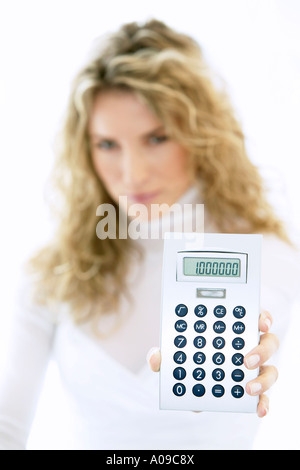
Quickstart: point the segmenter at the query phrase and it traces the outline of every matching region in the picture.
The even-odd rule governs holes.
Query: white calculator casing
[[[161,331],[160,409],[229,412],[257,412],[258,397],[248,395],[245,388],[246,383],[258,376],[258,369],[248,370],[243,363],[243,357],[259,343],[260,281],[262,236],[254,234],[199,234],[199,240],[193,241],[195,234],[175,233],[165,233],[163,271]],[[228,274],[231,270],[235,275],[230,277],[193,274],[194,266],[210,269],[215,259],[215,273],[220,272],[222,260],[229,259]],[[190,271],[185,275],[183,270],[184,262]],[[240,270],[237,276],[237,266]]]

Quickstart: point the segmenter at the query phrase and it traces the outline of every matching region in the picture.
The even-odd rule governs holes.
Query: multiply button
[[[243,365],[244,357],[242,354],[238,353],[237,353],[232,356],[232,363],[237,366],[241,366]]]

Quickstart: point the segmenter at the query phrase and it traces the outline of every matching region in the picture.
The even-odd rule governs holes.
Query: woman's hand
[[[245,366],[249,369],[253,369],[260,367],[259,377],[247,383],[246,390],[249,395],[259,395],[259,401],[257,409],[257,413],[260,418],[266,416],[269,410],[269,399],[264,393],[276,382],[278,375],[277,368],[271,365],[265,366],[264,363],[269,360],[272,355],[276,352],[279,346],[279,341],[276,335],[269,332],[272,322],[272,318],[269,312],[265,311],[262,311],[259,321],[259,328],[262,333],[259,345],[256,347],[245,356],[244,361]]]
[[[259,402],[257,408],[257,414],[259,417],[263,417],[267,415],[269,408],[269,399],[264,393],[276,382],[278,375],[277,369],[273,366],[269,365],[264,365],[277,350],[279,346],[279,341],[276,335],[269,333],[270,328],[272,324],[272,318],[269,312],[263,310],[259,319],[259,330],[263,333],[260,338],[260,342],[258,346],[251,350],[244,358],[244,363],[246,368],[251,369],[260,368],[259,376],[255,379],[247,383],[246,390],[248,394],[254,396],[259,395]],[[161,356],[159,348],[152,348],[147,355],[148,362],[152,371],[157,372],[160,370]]]

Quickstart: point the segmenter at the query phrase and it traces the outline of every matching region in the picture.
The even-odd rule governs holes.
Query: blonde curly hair
[[[163,123],[169,136],[189,150],[195,170],[196,178],[201,180],[206,211],[212,216],[221,232],[254,233],[273,233],[286,240],[287,236],[281,222],[275,215],[265,197],[263,183],[257,169],[250,161],[246,152],[243,132],[225,93],[217,89],[214,79],[204,60],[200,46],[189,36],[176,32],[158,20],[151,20],[142,25],[135,23],[125,24],[120,30],[101,41],[101,46],[96,48],[88,63],[78,74],[73,82],[63,128],[60,136],[56,163],[53,176],[55,188],[59,190],[59,222],[57,232],[51,244],[40,251],[29,261],[30,269],[39,274],[35,287],[35,301],[52,308],[63,303],[68,304],[76,321],[83,321],[102,313],[117,309],[120,296],[126,292],[126,268],[128,257],[135,253],[134,245],[130,239],[99,239],[96,234],[96,209],[100,203],[109,203],[118,208],[95,173],[92,163],[87,127],[93,100],[100,91],[110,89],[126,89],[138,94]]]

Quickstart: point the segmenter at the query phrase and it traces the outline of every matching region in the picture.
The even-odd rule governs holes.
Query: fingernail
[[[259,382],[255,382],[251,384],[249,384],[250,392],[250,394],[253,395],[257,394],[262,388],[262,386]]]
[[[268,318],[266,318],[265,320],[265,324],[267,327],[269,331],[271,327],[271,320]]]
[[[249,368],[252,368],[259,364],[260,358],[260,357],[257,353],[246,358],[245,359],[246,366]]]
[[[261,409],[259,409],[258,416],[260,418],[262,418],[268,415],[269,411],[270,410],[266,407],[265,407]]]
[[[152,347],[148,352],[146,358],[147,363],[151,362],[150,361],[150,358],[155,354],[159,352],[159,348],[157,347]]]

